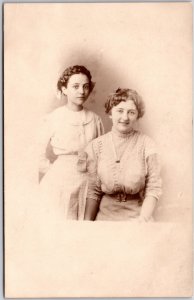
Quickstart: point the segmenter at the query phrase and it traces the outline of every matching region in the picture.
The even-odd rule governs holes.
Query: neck
[[[123,138],[127,138],[128,137],[134,133],[134,129],[129,130],[131,131],[126,132],[122,132],[118,131],[113,125],[112,130],[113,134],[114,134],[119,137]]]
[[[83,106],[81,105],[75,105],[71,103],[69,103],[67,102],[66,106],[69,110],[74,111],[78,111],[76,112],[83,110]]]

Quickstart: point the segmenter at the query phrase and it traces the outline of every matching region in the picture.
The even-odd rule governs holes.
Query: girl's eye
[[[80,87],[77,85],[72,86],[76,89],[78,89]]]
[[[84,87],[85,90],[89,90],[89,85],[87,85],[85,86]]]
[[[122,113],[124,111],[122,110],[118,110],[119,113]]]

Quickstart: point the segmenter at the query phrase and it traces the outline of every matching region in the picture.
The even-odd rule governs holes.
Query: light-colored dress
[[[77,112],[69,110],[65,105],[48,114],[44,119],[40,137],[40,156],[39,171],[45,174],[40,183],[40,199],[42,206],[47,214],[51,214],[55,215],[60,214],[65,219],[83,219],[84,213],[87,182],[86,173],[78,171],[78,159],[80,151],[85,148],[88,143],[99,136],[104,132],[102,123],[100,117],[94,113],[84,108],[83,110]],[[46,156],[46,149],[49,142],[50,142],[53,151],[57,158],[52,164]],[[80,169],[84,163],[84,158],[81,158]]]
[[[145,197],[151,196],[159,199],[161,192],[161,184],[159,160],[154,142],[147,136],[139,132],[134,130],[128,134],[121,134],[112,129],[113,130],[91,142],[86,149],[87,157],[87,167],[89,174],[89,185],[87,198],[100,202],[99,209],[96,220],[130,220],[139,216],[142,204]]]

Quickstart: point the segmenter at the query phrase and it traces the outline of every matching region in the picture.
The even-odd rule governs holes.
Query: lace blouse
[[[122,192],[129,194],[135,194],[139,193],[143,198],[151,196],[159,199],[161,192],[161,184],[159,159],[154,142],[147,136],[139,132],[134,130],[128,134],[119,134],[112,130],[112,131],[92,141],[86,149],[87,157],[87,167],[89,174],[89,184],[87,197],[99,201],[104,193],[109,195]]]

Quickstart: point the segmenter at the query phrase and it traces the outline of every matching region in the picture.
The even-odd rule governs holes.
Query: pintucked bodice
[[[88,155],[88,170],[90,174],[88,197],[99,200],[101,193],[112,194],[119,192],[124,192],[127,194],[135,194],[140,192],[149,193],[158,198],[161,191],[160,190],[161,182],[159,172],[159,165],[156,150],[153,141],[147,136],[137,131],[134,130],[126,136],[119,136],[112,131],[96,139],[87,147],[86,151]]]

